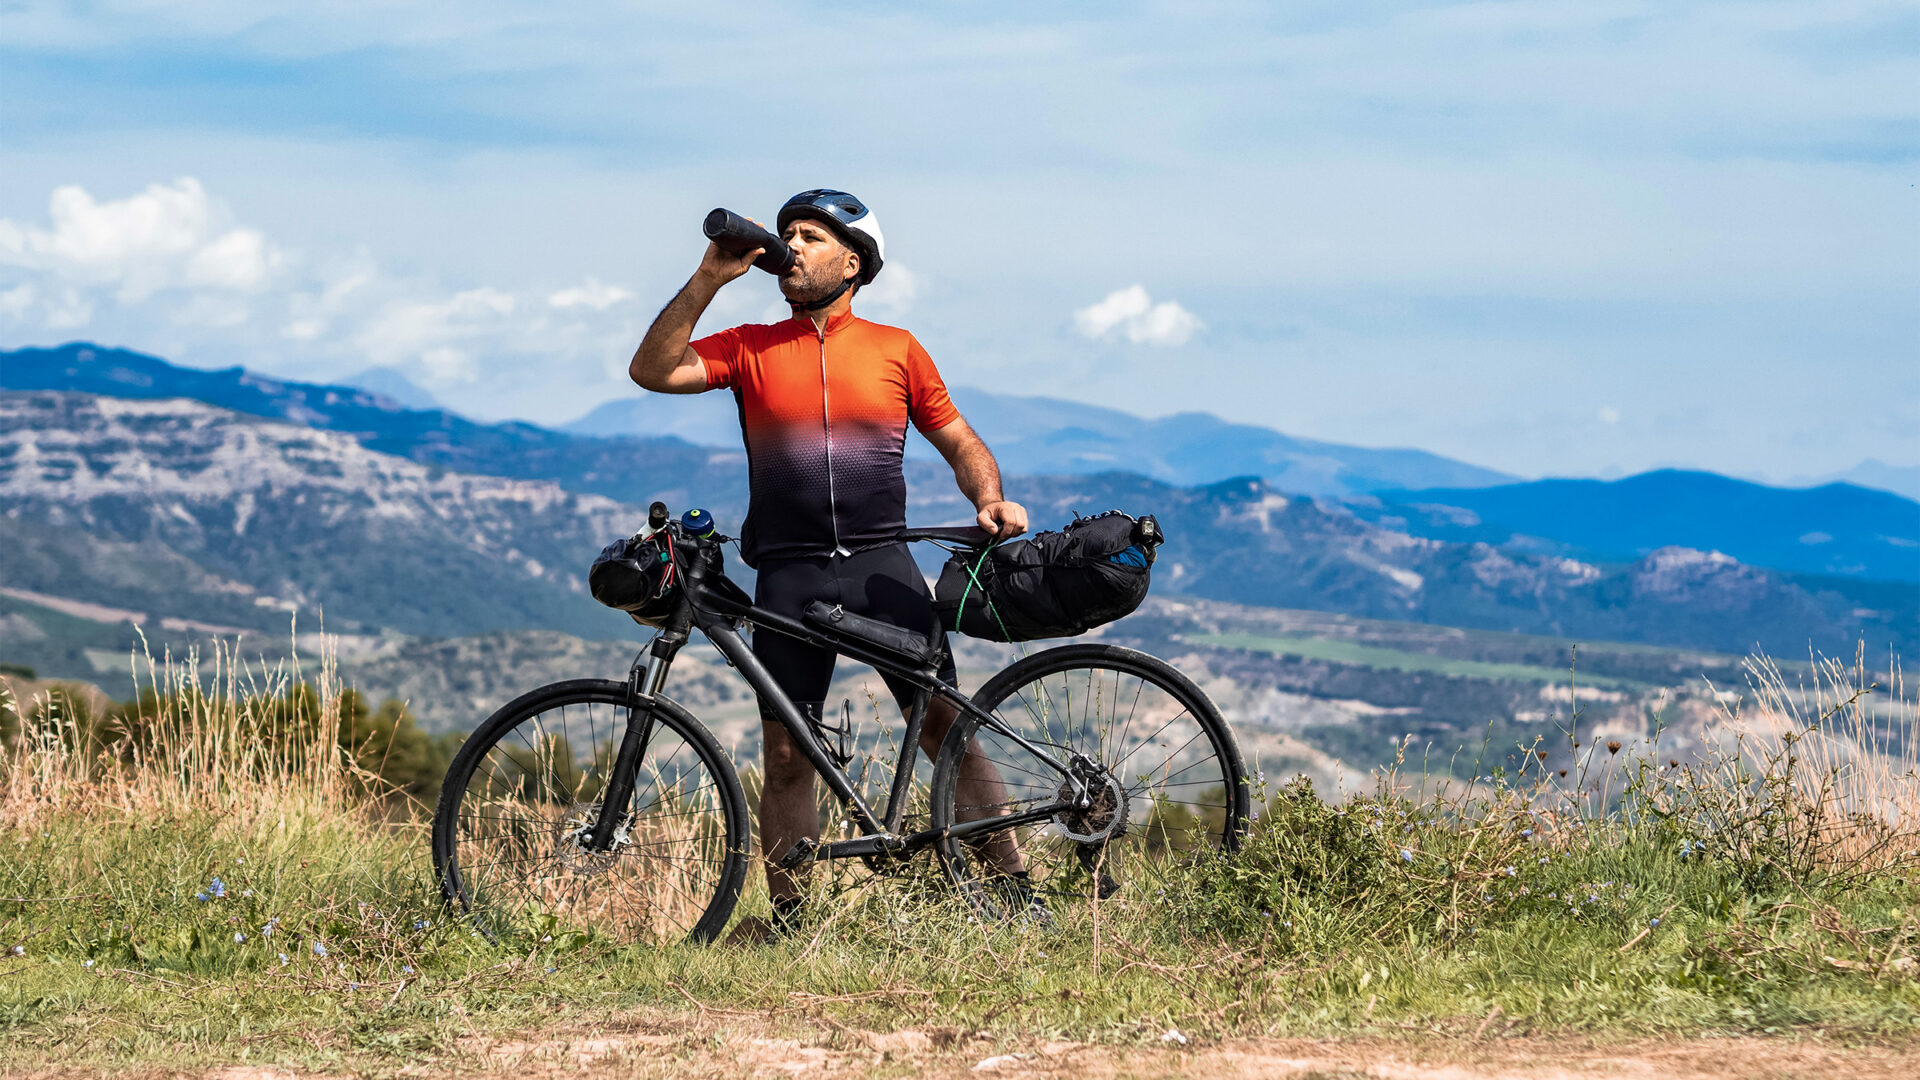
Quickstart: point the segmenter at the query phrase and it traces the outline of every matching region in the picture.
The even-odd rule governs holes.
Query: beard
[[[821,269],[808,270],[797,266],[793,272],[779,279],[780,290],[788,301],[795,304],[806,304],[819,301],[840,288],[843,279],[832,276],[831,272]]]

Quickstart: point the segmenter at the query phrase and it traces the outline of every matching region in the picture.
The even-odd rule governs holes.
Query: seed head
[[[1616,740],[1609,740],[1606,745],[1610,755],[1618,753],[1622,745],[1620,741]]]

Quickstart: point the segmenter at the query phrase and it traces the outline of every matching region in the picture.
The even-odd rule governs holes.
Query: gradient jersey
[[[766,559],[853,552],[895,541],[905,527],[906,491],[902,462],[908,421],[924,434],[945,426],[959,416],[930,357],[909,332],[842,314],[818,331],[810,318],[800,317],[769,325],[741,325],[691,343],[703,362],[710,389],[730,388],[736,396],[749,463],[750,505],[741,540],[743,558],[752,566]]]

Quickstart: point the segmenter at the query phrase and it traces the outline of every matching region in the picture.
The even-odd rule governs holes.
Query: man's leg
[[[924,578],[904,544],[854,555],[848,570],[849,610],[924,634],[944,646],[947,637],[934,612]],[[961,821],[1009,813],[1008,794],[1001,774],[990,760],[971,748],[962,762],[955,795]],[[930,700],[919,747],[933,761],[958,714],[956,707],[944,700]],[[1002,873],[1014,873],[1024,868],[1023,860],[1011,831],[994,835],[981,846],[982,853]],[[911,709],[917,688],[907,681],[887,676],[886,681],[904,715]],[[949,649],[940,673],[941,681],[957,687],[957,675]]]
[[[961,764],[955,795],[959,821],[968,821],[1011,812],[1004,780],[996,766],[977,751],[977,744],[970,747]],[[936,758],[952,725],[958,716],[958,709],[949,702],[937,699],[930,702],[919,745],[931,761]],[[978,850],[1000,873],[1011,874],[1024,870],[1024,860],[1011,830],[994,834]]]
[[[800,895],[806,867],[789,872],[776,865],[798,840],[819,835],[819,818],[814,769],[782,723],[762,705],[763,779],[759,827],[770,894],[778,908]],[[761,628],[753,636],[753,653],[767,668],[775,683],[804,712],[817,718],[832,677],[835,654]],[[756,584],[756,605],[797,619],[808,602],[823,594],[828,585],[823,558],[762,564]]]

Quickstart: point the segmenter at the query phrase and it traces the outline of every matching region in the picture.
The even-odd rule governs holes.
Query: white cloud
[[[474,353],[466,345],[489,346],[518,327],[511,319],[520,305],[514,295],[488,286],[458,292],[445,301],[404,301],[389,305],[356,336],[363,354],[379,364],[398,365],[416,362],[423,366],[431,383],[471,382],[480,374]]]
[[[1095,304],[1076,310],[1073,316],[1076,329],[1084,336],[1094,339],[1103,339],[1119,334],[1135,345],[1176,346],[1186,343],[1203,325],[1195,315],[1171,299],[1155,305],[1143,285],[1133,285],[1113,292]]]
[[[603,311],[612,306],[633,298],[634,294],[628,289],[603,283],[590,275],[582,284],[557,291],[548,297],[548,302],[552,307],[563,310],[583,307],[596,311]]]
[[[1621,420],[1621,415],[1618,409],[1610,405],[1601,407],[1597,413],[1597,418],[1603,423],[1610,425],[1616,424]]]
[[[251,292],[264,286],[281,257],[258,230],[230,226],[225,210],[210,200],[200,182],[188,176],[170,184],[155,184],[126,199],[99,201],[80,186],[62,186],[51,192],[46,226],[0,218],[0,264],[15,266],[71,286],[115,287],[122,303],[135,303],[163,289],[182,287]]]

